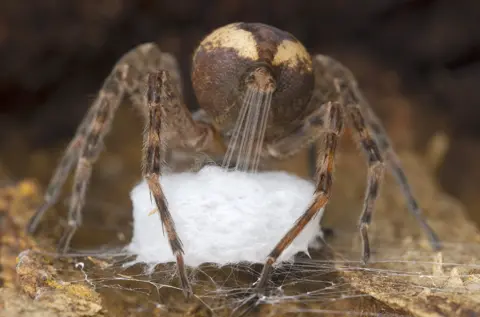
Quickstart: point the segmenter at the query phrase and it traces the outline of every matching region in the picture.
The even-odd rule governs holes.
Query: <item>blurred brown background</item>
[[[173,0],[158,1],[150,0],[1,0],[0,5],[0,162],[13,178],[36,177],[45,184],[54,166],[38,164],[32,168],[32,157],[40,151],[60,154],[104,79],[118,58],[137,44],[155,40],[163,50],[176,54],[181,64],[188,104],[191,109],[198,108],[189,81],[190,56],[201,38],[214,28],[235,21],[251,21],[267,23],[291,32],[313,53],[331,54],[353,70],[376,111],[384,121],[397,147],[414,147],[423,154],[434,133],[446,133],[449,147],[437,170],[439,182],[447,191],[460,198],[468,207],[473,218],[480,221],[480,194],[480,124],[480,0],[371,0],[367,1],[349,0],[314,1],[279,0],[235,0],[213,1]],[[139,142],[141,129],[131,128],[120,119],[113,125],[125,135],[134,135]],[[118,145],[108,149],[121,157],[122,151]]]

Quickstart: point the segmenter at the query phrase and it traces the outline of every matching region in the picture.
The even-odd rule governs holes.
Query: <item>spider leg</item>
[[[80,151],[84,143],[87,126],[91,121],[95,111],[95,107],[91,107],[76,132],[75,136],[70,142],[57,167],[48,185],[44,198],[44,202],[36,211],[27,224],[27,232],[34,233],[45,212],[57,201],[60,191],[66,180],[73,165],[78,159]]]
[[[63,186],[74,164],[79,162],[80,155],[86,155],[87,163],[83,160],[81,164],[77,164],[76,177],[69,213],[69,227],[59,247],[64,250],[68,247],[69,241],[80,221],[80,214],[86,189],[81,188],[87,184],[90,175],[88,162],[93,163],[100,149],[96,149],[102,143],[102,139],[108,131],[114,112],[123,98],[124,94],[128,95],[132,101],[134,106],[138,108],[145,118],[147,113],[144,105],[145,75],[149,70],[166,69],[172,74],[173,84],[177,90],[181,91],[180,76],[174,57],[160,51],[156,44],[147,43],[138,46],[128,52],[117,62],[112,71],[105,81],[95,100],[79,126],[74,137],[68,146],[52,177],[44,197],[44,201],[29,221],[26,231],[33,233],[47,210],[57,202]],[[106,122],[96,120],[97,115],[106,115],[102,112],[107,108],[111,111]],[[79,221],[74,221],[75,216]],[[96,129],[101,126],[100,130]]]
[[[91,175],[92,167],[102,149],[102,142],[106,134],[109,132],[114,115],[117,108],[125,91],[124,85],[121,84],[125,79],[128,73],[128,66],[124,65],[116,67],[105,83],[104,86],[100,92],[97,100],[98,104],[94,104],[92,108],[96,110],[93,115],[87,126],[83,137],[84,143],[80,151],[74,176],[73,189],[68,215],[67,228],[59,243],[59,252],[66,253],[69,247],[71,239],[82,221],[82,211],[84,204],[86,191]]]
[[[291,243],[303,229],[327,203],[330,197],[333,178],[333,174],[335,154],[339,137],[342,131],[343,123],[342,106],[338,103],[334,102],[320,107],[326,109],[324,120],[323,124],[325,128],[322,134],[325,148],[323,155],[318,155],[317,166],[317,177],[316,188],[312,202],[305,212],[296,222],[269,254],[265,263],[259,279],[255,287],[258,293],[264,292],[271,273],[272,267],[281,254]]]
[[[169,211],[167,201],[159,181],[162,165],[162,156],[167,146],[173,139],[177,144],[183,139],[184,146],[199,149],[203,149],[212,140],[208,137],[213,135],[199,123],[194,122],[192,117],[179,98],[171,84],[168,72],[162,71],[148,75],[147,105],[149,113],[144,134],[143,167],[143,173],[155,202],[164,228],[167,233],[171,249],[176,258],[178,272],[183,290],[187,298],[194,293],[188,280],[183,255],[183,246],[179,236],[176,231],[174,221]]]
[[[362,240],[362,260],[365,265],[370,257],[370,248],[368,234],[368,227],[371,223],[372,215],[385,169],[384,162],[377,144],[369,131],[359,107],[358,104],[350,103],[346,100],[345,108],[346,114],[349,120],[347,120],[353,128],[357,135],[358,140],[364,153],[366,156],[368,164],[367,185],[365,194],[363,210],[359,222],[359,228]]]
[[[183,257],[182,244],[176,233],[172,218],[168,211],[166,201],[159,183],[160,167],[164,157],[167,143],[173,147],[184,148],[200,152],[225,152],[225,144],[221,135],[213,126],[207,123],[196,122],[182,101],[180,79],[177,65],[173,56],[161,52],[155,44],[147,43],[134,48],[120,59],[104,83],[96,99],[79,127],[51,181],[44,202],[30,222],[29,231],[33,231],[47,209],[57,201],[62,186],[73,165],[77,161],[72,194],[68,216],[68,225],[59,247],[64,253],[68,248],[72,237],[81,222],[81,212],[84,204],[85,196],[93,165],[101,151],[103,139],[109,130],[116,110],[125,95],[129,97],[133,104],[146,119],[147,127],[144,134],[145,142],[143,166],[144,175],[159,211],[165,229],[169,238],[171,247],[177,259],[177,265],[183,289],[186,296],[192,295],[192,291],[187,279]],[[160,69],[161,71],[154,75],[150,75],[148,81],[148,91],[145,95],[145,75]]]
[[[345,104],[350,104],[349,108],[353,109],[356,108],[354,116],[358,118],[362,118],[361,122],[368,131],[368,136],[379,150],[389,171],[397,180],[407,201],[410,213],[414,215],[428,238],[433,250],[438,251],[441,247],[441,243],[434,231],[428,224],[422,214],[400,162],[382,125],[369,104],[363,96],[355,78],[349,69],[333,58],[323,55],[316,55],[314,60],[317,78],[324,78],[324,85],[323,93],[328,92],[332,92],[333,96],[327,96],[333,100],[342,99]],[[353,120],[352,115],[353,110],[349,112],[351,120]]]
[[[382,154],[385,158],[385,161],[390,172],[392,173],[400,187],[406,199],[409,210],[415,217],[426,234],[434,251],[437,251],[441,249],[441,244],[440,240],[432,228],[428,224],[421,211],[408,180],[400,161],[394,150],[391,142],[387,135],[387,134],[380,121],[364,98],[360,95],[360,103],[369,129],[373,132],[373,136],[376,140]]]

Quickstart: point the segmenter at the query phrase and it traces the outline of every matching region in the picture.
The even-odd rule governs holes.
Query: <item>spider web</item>
[[[470,255],[480,253],[480,244],[445,243],[442,253],[434,254],[427,249],[406,249],[404,244],[391,244],[374,248],[377,254],[368,266],[363,266],[358,260],[360,255],[352,250],[352,245],[334,246],[325,245],[319,250],[312,250],[310,258],[304,254],[297,255],[294,263],[281,265],[274,271],[268,294],[257,300],[254,311],[266,311],[277,314],[300,313],[323,316],[412,316],[415,306],[402,309],[394,309],[383,303],[384,296],[398,300],[411,294],[435,294],[446,298],[463,296],[480,299],[480,264],[474,262]],[[162,264],[152,268],[142,264],[129,265],[134,257],[118,249],[73,254],[69,256],[69,265],[63,266],[53,265],[63,282],[71,284],[86,284],[102,295],[106,309],[120,304],[133,316],[150,315],[154,312],[182,315],[192,311],[207,311],[214,316],[224,316],[240,306],[250,294],[250,286],[259,276],[261,265],[243,263],[221,267],[207,263],[188,271],[195,293],[195,300],[185,304],[182,291],[178,284],[174,263]],[[453,262],[452,258],[461,258],[461,262]],[[390,256],[395,253],[403,255]]]

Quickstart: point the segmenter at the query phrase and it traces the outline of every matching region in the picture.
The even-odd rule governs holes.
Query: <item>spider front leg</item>
[[[298,137],[307,136],[308,132],[317,131],[316,137],[322,135],[324,146],[324,151],[318,153],[317,160],[317,172],[316,187],[312,203],[300,218],[296,222],[269,254],[265,263],[259,279],[256,283],[255,290],[260,294],[264,292],[271,274],[272,267],[282,253],[298,235],[303,229],[317,214],[321,209],[325,207],[330,198],[333,179],[334,162],[338,139],[342,133],[343,123],[342,107],[336,102],[323,105],[318,112],[309,118],[315,118],[319,120],[313,120],[317,127],[323,129],[309,129],[311,122],[306,121],[304,132],[298,130]],[[270,156],[283,157],[294,153],[289,151],[285,152],[280,152],[287,150],[281,146],[289,144],[283,140],[269,147]],[[314,139],[312,134],[308,136]]]
[[[162,168],[162,159],[168,146],[187,148],[200,152],[211,150],[222,144],[219,135],[213,127],[207,124],[194,121],[191,114],[182,102],[177,92],[172,85],[168,72],[161,71],[149,75],[148,82],[147,100],[148,114],[144,136],[143,163],[143,173],[155,202],[164,228],[167,234],[172,251],[176,258],[178,272],[184,293],[187,298],[193,294],[186,272],[183,255],[183,246],[179,236],[176,231],[173,219],[168,209],[168,205],[159,180]]]
[[[330,197],[335,154],[338,139],[342,133],[344,116],[349,120],[359,138],[362,147],[367,156],[369,169],[368,174],[368,182],[366,190],[364,204],[359,224],[362,241],[362,259],[365,264],[370,256],[370,251],[368,235],[368,225],[370,224],[374,207],[384,170],[384,163],[377,145],[368,130],[363,117],[357,106],[337,101],[322,106],[316,111],[305,119],[304,124],[290,136],[267,147],[269,154],[277,158],[284,158],[293,154],[306,145],[316,140],[319,135],[323,135],[324,149],[317,158],[317,182],[313,201],[305,213],[299,218],[295,224],[270,253],[268,257],[256,286],[258,293],[264,292],[273,264],[280,255],[303,229],[308,222],[315,216],[320,209],[325,207]],[[297,145],[292,147],[292,143]]]

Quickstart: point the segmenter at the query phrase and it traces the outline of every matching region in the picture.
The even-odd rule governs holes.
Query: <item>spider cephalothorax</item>
[[[149,43],[136,47],[121,58],[105,81],[96,99],[83,120],[53,176],[45,195],[45,202],[31,220],[28,229],[33,232],[45,211],[57,201],[61,188],[74,164],[76,168],[72,195],[68,217],[68,227],[60,244],[60,250],[65,252],[76,229],[80,224],[85,195],[93,164],[101,150],[102,141],[110,127],[117,107],[126,95],[144,115],[146,126],[144,133],[143,173],[155,202],[173,252],[176,256],[178,272],[186,296],[192,293],[185,269],[182,246],[159,181],[162,170],[163,158],[167,149],[183,148],[199,153],[221,148],[228,166],[233,155],[240,161],[246,157],[246,163],[236,164],[240,168],[256,170],[260,159],[282,159],[317,141],[323,144],[316,157],[316,189],[309,207],[270,253],[255,289],[261,293],[266,287],[272,265],[318,211],[326,206],[331,194],[336,147],[345,124],[351,128],[365,155],[368,165],[367,187],[359,226],[363,244],[362,261],[367,262],[370,256],[368,230],[385,167],[395,176],[406,198],[410,210],[417,218],[435,249],[440,247],[437,237],[424,220],[398,159],[380,122],[363,96],[352,73],[338,61],[323,55],[310,56],[300,42],[288,33],[267,25],[256,23],[234,23],[215,30],[202,41],[193,56],[192,81],[201,109],[192,116],[181,97],[180,75],[174,57],[161,51],[155,44]]]

